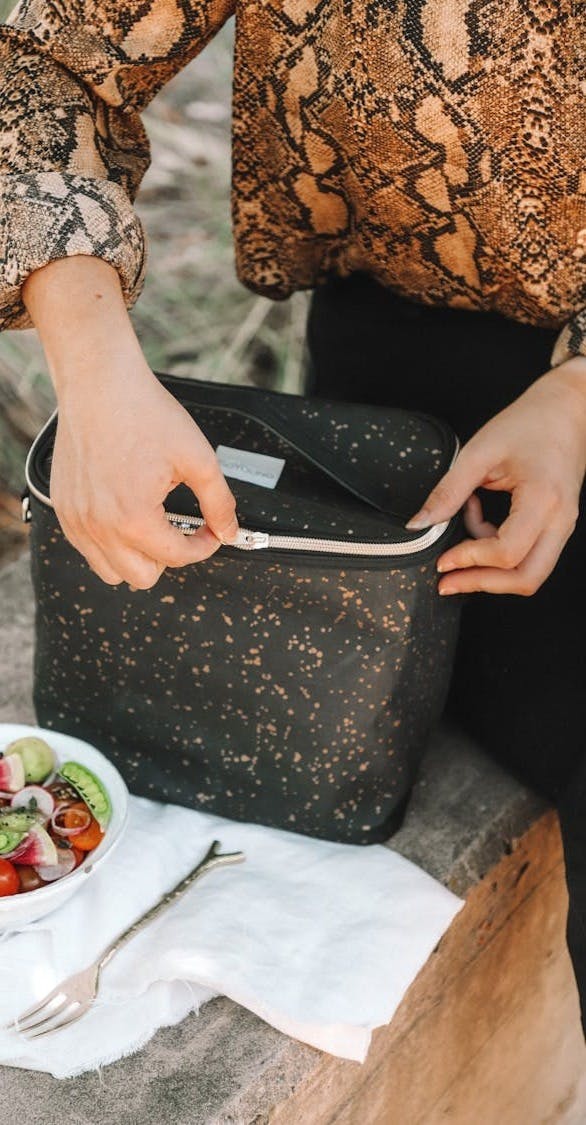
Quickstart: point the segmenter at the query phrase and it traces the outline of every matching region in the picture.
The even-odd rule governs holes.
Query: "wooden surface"
[[[465,906],[405,998],[390,1027],[378,1029],[365,1066],[345,1067],[325,1057],[317,1073],[286,1102],[274,1107],[270,1120],[272,1125],[469,1125],[583,1125],[586,1121],[586,1051],[579,1024],[577,991],[565,942],[567,896],[557,815],[550,810],[516,843],[516,847],[469,892]]]

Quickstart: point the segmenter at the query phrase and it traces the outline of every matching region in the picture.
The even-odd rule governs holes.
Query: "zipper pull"
[[[30,494],[28,490],[25,490],[21,497],[21,519],[24,524],[31,522],[32,516],[30,508]]]
[[[269,547],[269,533],[240,528],[236,540],[232,543],[227,545],[249,550]],[[175,513],[165,512],[166,517],[172,525],[176,527],[186,535],[193,535],[198,528],[204,524],[204,520],[199,517],[186,517]]]
[[[267,548],[269,545],[269,534],[266,532],[252,531],[240,529],[236,539],[231,545],[237,547],[250,550]]]

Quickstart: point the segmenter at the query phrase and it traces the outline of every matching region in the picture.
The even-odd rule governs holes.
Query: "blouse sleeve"
[[[53,260],[81,254],[99,257],[117,269],[128,308],[141,292],[145,269],[145,235],[132,204],[150,160],[149,143],[139,114],[161,87],[203,48],[232,13],[234,0],[197,0],[180,5],[174,0],[125,0],[22,0],[0,28],[0,329],[32,327],[21,297],[21,287],[30,273]]]

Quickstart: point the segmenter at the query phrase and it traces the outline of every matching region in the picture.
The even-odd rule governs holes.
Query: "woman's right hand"
[[[64,534],[106,584],[125,582],[140,590],[153,587],[166,566],[182,566],[208,558],[223,543],[232,543],[238,531],[234,498],[221,471],[214,450],[190,416],[162,386],[146,364],[122,300],[118,278],[113,269],[98,259],[81,256],[54,262],[28,277],[22,294],[42,340],[57,395],[59,411],[50,485],[51,498]],[[181,482],[189,486],[197,497],[206,524],[187,537],[166,520],[162,501]]]
[[[146,366],[140,370],[111,371],[99,384],[99,393],[83,393],[73,383],[60,400],[50,491],[53,503],[64,534],[105,582],[115,584],[123,580],[138,588],[153,587],[166,566],[181,566],[208,558],[224,542],[232,541],[237,531],[234,499],[221,472],[214,451],[185,409],[165,390]],[[198,498],[206,524],[188,537],[172,526],[164,515],[163,500],[181,481],[188,485]],[[95,372],[95,387],[101,373]]]

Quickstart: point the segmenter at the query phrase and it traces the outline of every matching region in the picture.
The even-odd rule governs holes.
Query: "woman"
[[[445,553],[439,563],[441,594],[473,593],[465,619],[451,706],[494,754],[559,805],[570,895],[568,938],[586,1023],[586,796],[583,607],[584,526],[576,520],[586,463],[586,124],[580,82],[585,18],[573,0],[495,0],[467,7],[458,0],[245,0],[144,0],[23,0],[0,32],[1,227],[0,314],[3,328],[37,326],[60,405],[50,493],[65,534],[105,583],[151,588],[165,568],[203,560],[237,534],[234,500],[206,438],[149,371],[126,312],[140,292],[146,266],[143,232],[131,205],[150,157],[139,113],[165,82],[194,57],[236,9],[233,144],[233,213],[238,275],[249,288],[279,300],[299,288],[314,288],[308,335],[314,393],[416,406],[446,416],[467,440],[458,461],[410,524],[419,528],[446,519],[465,504],[470,538]],[[182,480],[197,494],[207,525],[187,539],[164,520],[163,499]]]

